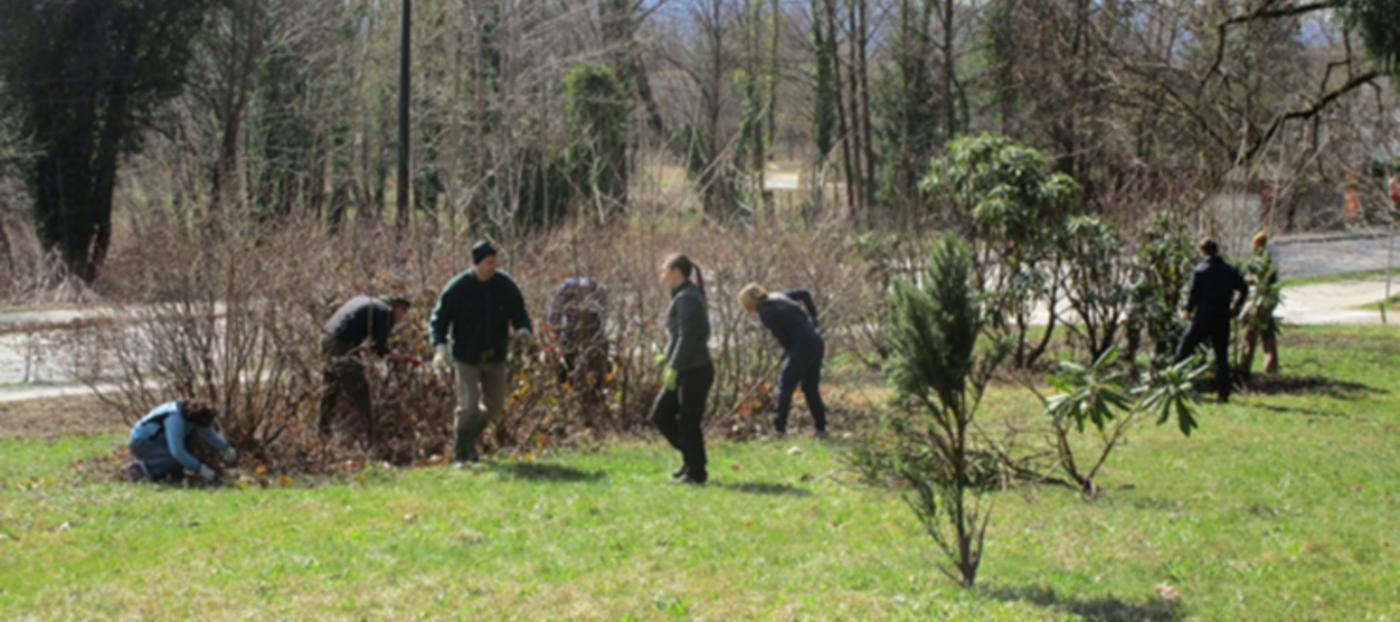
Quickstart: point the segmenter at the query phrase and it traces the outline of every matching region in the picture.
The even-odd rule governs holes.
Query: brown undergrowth
[[[74,329],[62,346],[82,379],[97,388],[106,407],[128,425],[160,403],[183,395],[210,399],[221,412],[221,430],[251,463],[279,472],[323,472],[380,460],[402,465],[435,463],[449,458],[454,402],[451,380],[434,375],[428,364],[369,363],[377,436],[373,438],[346,414],[328,439],[317,434],[316,409],[321,382],[320,327],[341,303],[356,295],[402,295],[414,301],[411,317],[394,331],[392,348],[426,363],[432,357],[427,325],[438,291],[468,265],[469,238],[413,232],[396,242],[392,229],[358,229],[329,235],[314,223],[282,222],[275,226],[229,229],[204,228],[182,236],[176,223],[146,223],[144,235],[116,248],[104,291],[123,302],[107,305],[104,318]],[[839,231],[791,232],[711,228],[683,234],[621,226],[610,230],[568,230],[502,243],[502,266],[521,285],[537,336],[512,356],[513,390],[505,412],[482,438],[483,450],[527,452],[650,430],[649,410],[662,378],[652,359],[665,342],[664,312],[669,300],[657,277],[659,262],[670,252],[685,252],[704,269],[717,376],[707,420],[711,435],[745,440],[771,428],[771,393],[780,361],[780,348],[756,318],[738,308],[734,296],[749,281],[774,289],[809,287],[818,302],[829,360],[849,351],[871,359],[885,297],[871,261],[849,252],[849,242]],[[556,376],[557,357],[545,321],[555,289],[567,276],[590,275],[608,287],[607,364],[595,387],[560,385]]]

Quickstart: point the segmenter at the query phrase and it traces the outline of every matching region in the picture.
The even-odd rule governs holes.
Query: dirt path
[[[1380,324],[1381,318],[1379,310],[1362,308],[1385,298],[1385,278],[1379,278],[1285,287],[1283,291],[1283,301],[1276,314],[1290,324]],[[1389,318],[1392,323],[1400,323],[1400,318],[1393,311]]]

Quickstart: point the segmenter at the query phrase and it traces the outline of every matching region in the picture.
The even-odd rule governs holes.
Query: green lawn
[[[461,471],[444,468],[367,471],[362,479],[213,490],[117,484],[68,463],[122,445],[111,436],[0,443],[0,618],[261,619],[307,618],[624,619],[816,619],[1379,620],[1400,617],[1400,399],[1393,380],[1400,357],[1400,330],[1342,327],[1290,329],[1283,338],[1284,371],[1301,376],[1287,394],[1240,397],[1230,406],[1203,405],[1200,430],[1188,440],[1170,427],[1143,426],[1114,456],[1099,480],[1106,492],[1093,502],[1052,486],[999,493],[978,589],[964,593],[936,571],[936,552],[895,492],[855,486],[833,456],[840,446],[807,439],[711,446],[712,484],[702,489],[663,485],[676,458],[656,440]],[[995,391],[987,403],[999,417],[1034,418],[1034,399],[1009,386]],[[1181,599],[1171,604],[1158,595],[1159,583],[1174,587]]]
[[[1387,275],[1387,271],[1383,269],[1376,270],[1309,276],[1284,276],[1279,279],[1281,286],[1287,287],[1325,283],[1330,283],[1377,278],[1382,278]],[[1392,272],[1396,277],[1400,277],[1400,268]]]

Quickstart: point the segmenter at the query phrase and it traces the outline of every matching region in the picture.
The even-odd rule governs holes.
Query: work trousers
[[[663,389],[655,401],[652,414],[653,421],[661,433],[671,445],[682,453],[687,475],[691,481],[702,482],[707,480],[706,465],[707,461],[702,428],[708,394],[714,382],[715,372],[713,365],[705,366],[680,372],[676,382],[676,390]]]
[[[1180,362],[1193,356],[1200,346],[1209,342],[1214,354],[1218,395],[1221,402],[1228,400],[1232,388],[1229,358],[1230,332],[1230,323],[1229,319],[1211,321],[1198,319],[1190,324],[1176,352],[1176,362]]]
[[[826,428],[826,409],[820,391],[821,370],[824,356],[824,341],[820,339],[812,339],[805,342],[797,344],[786,354],[778,384],[777,408],[775,423],[775,430],[781,433],[785,433],[795,391],[800,387],[806,400],[818,432],[824,432]]]
[[[364,363],[355,344],[350,344],[331,336],[325,336],[320,344],[323,364],[323,381],[319,398],[319,430],[322,435],[329,434],[338,401],[343,398],[365,427],[368,438],[374,439],[374,423],[369,385],[366,377]]]
[[[1245,330],[1245,342],[1241,352],[1240,361],[1240,368],[1247,377],[1251,370],[1256,350],[1262,340],[1264,355],[1264,373],[1275,374],[1279,372],[1277,334],[1263,334],[1251,327]]]
[[[178,474],[183,471],[183,467],[173,456],[170,450],[168,442],[163,433],[154,438],[130,441],[129,449],[147,475],[152,478],[159,478],[172,473]]]
[[[454,461],[473,460],[478,456],[475,445],[485,428],[502,412],[509,390],[508,366],[504,363],[465,364],[454,362],[457,404],[455,418]],[[480,405],[484,397],[485,409]]]

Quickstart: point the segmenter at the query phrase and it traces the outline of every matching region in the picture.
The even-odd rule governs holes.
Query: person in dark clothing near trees
[[[683,466],[673,473],[674,483],[703,484],[707,481],[706,458],[702,426],[708,394],[714,382],[715,372],[708,346],[710,331],[702,270],[684,255],[673,255],[662,264],[661,280],[672,296],[667,311],[668,340],[665,351],[657,357],[658,363],[665,366],[664,387],[655,401],[652,413],[653,422],[670,444],[683,454]]]
[[[1204,259],[1193,269],[1185,311],[1191,322],[1176,352],[1176,362],[1189,359],[1201,345],[1209,342],[1214,352],[1219,403],[1227,403],[1231,389],[1229,351],[1231,322],[1239,313],[1248,294],[1249,287],[1239,272],[1218,256],[1218,245],[1212,238],[1206,238],[1198,247]]]
[[[607,302],[607,292],[597,280],[589,277],[573,277],[564,281],[555,294],[547,320],[547,324],[558,350],[559,360],[558,380],[560,384],[586,390],[583,395],[596,399],[602,399],[602,383],[607,371],[607,343],[604,332]]]
[[[826,430],[826,409],[820,393],[820,378],[825,349],[824,339],[817,330],[817,310],[809,292],[804,289],[796,289],[781,293],[770,293],[756,282],[745,287],[738,295],[740,305],[745,311],[758,314],[763,323],[775,336],[784,350],[784,361],[779,381],[774,430],[779,437],[786,434],[788,418],[794,393],[800,385],[812,415],[818,436],[824,435]],[[799,301],[807,311],[798,306]]]
[[[443,375],[455,370],[457,404],[455,420],[454,461],[458,466],[481,459],[475,445],[482,432],[503,409],[509,392],[509,373],[506,364],[511,339],[510,326],[514,324],[516,343],[523,343],[531,337],[531,322],[520,289],[507,273],[498,269],[498,251],[488,242],[480,242],[471,249],[474,267],[454,277],[443,290],[431,319],[431,339],[435,349],[434,368]],[[486,407],[484,413],[479,403],[484,396]]]
[[[319,405],[319,430],[322,436],[329,435],[337,401],[344,397],[363,423],[368,436],[373,440],[374,430],[370,393],[362,355],[367,352],[399,362],[412,362],[408,358],[390,351],[388,344],[389,333],[407,314],[412,305],[407,299],[396,297],[381,299],[359,296],[345,303],[324,326],[321,350],[324,366]]]

